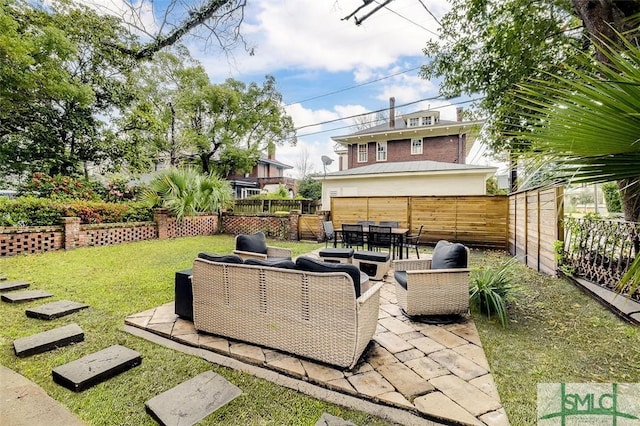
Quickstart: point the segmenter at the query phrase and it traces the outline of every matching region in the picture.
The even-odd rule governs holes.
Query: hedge
[[[153,210],[147,203],[113,203],[79,200],[63,201],[32,197],[20,197],[14,199],[0,198],[0,226],[47,226],[60,224],[63,217],[80,217],[82,224],[101,223],[137,222],[153,220]]]

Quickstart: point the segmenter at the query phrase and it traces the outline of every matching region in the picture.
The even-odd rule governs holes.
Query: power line
[[[336,119],[328,120],[323,122],[301,126],[294,129],[296,131],[304,128],[327,124],[334,122],[339,121],[346,119],[354,118],[385,111],[389,109],[388,107],[368,112],[340,118]],[[429,100],[436,100],[442,97],[439,95],[434,97],[421,99],[416,101],[414,101],[400,105],[397,105],[398,108],[410,105]]]
[[[353,118],[387,110],[388,108],[383,109],[367,113],[344,117],[326,122],[319,123],[308,125],[303,126],[297,129],[315,126],[337,121]],[[295,136],[298,138],[300,138],[339,130],[353,127],[353,125],[344,125],[346,126],[335,127],[330,129],[318,131]],[[477,101],[483,99],[483,97],[478,97],[480,98],[476,98],[464,101],[453,103],[449,105],[444,105],[437,107],[431,108],[434,110],[441,109],[445,107],[464,104]],[[432,100],[438,98],[434,98],[430,99],[425,99],[398,106],[400,107],[413,104],[427,100]],[[374,120],[369,123],[375,122],[377,120]]]
[[[339,93],[357,88],[380,81],[403,74],[409,72],[416,70],[420,68],[420,66],[416,67],[385,76],[372,80],[352,86],[340,89],[330,92],[301,100],[288,103],[284,105],[286,107],[298,103],[303,103],[308,101],[317,99]]]
[[[439,36],[437,33],[425,27],[410,19],[391,9],[385,5],[384,8],[395,14],[401,18],[421,28],[432,35]],[[377,0],[376,3],[378,3]]]
[[[418,0],[419,2],[423,7],[435,21],[441,28],[442,26],[442,25],[440,21],[438,19],[427,7],[422,0]]]

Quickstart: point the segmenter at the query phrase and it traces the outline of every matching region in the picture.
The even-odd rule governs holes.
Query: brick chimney
[[[395,97],[390,97],[389,100],[389,127],[394,129],[395,125]]]
[[[269,144],[267,148],[268,159],[271,160],[275,160],[275,154],[276,148],[275,144]]]
[[[459,122],[463,121],[463,108],[461,107],[457,107],[456,109],[456,113],[457,121]]]

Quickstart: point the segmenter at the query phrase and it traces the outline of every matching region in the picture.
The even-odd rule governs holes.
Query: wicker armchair
[[[396,285],[396,295],[398,304],[408,316],[431,316],[461,314],[467,314],[469,307],[469,277],[470,271],[466,266],[468,255],[468,249],[463,246],[465,252],[464,267],[458,267],[443,269],[432,269],[432,257],[420,259],[409,259],[397,260],[393,262]],[[433,256],[437,256],[435,250]]]
[[[244,260],[249,258],[266,259],[274,259],[274,261],[285,260],[291,260],[292,256],[291,250],[284,248],[276,247],[267,245],[265,234],[259,231],[251,235],[240,234],[235,237],[235,249],[233,253],[239,256]]]

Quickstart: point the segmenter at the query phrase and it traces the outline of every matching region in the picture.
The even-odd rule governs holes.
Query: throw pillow
[[[221,255],[202,252],[198,254],[198,258],[199,258],[214,262],[231,263],[237,264],[241,264],[244,262],[240,256],[233,254],[225,255]]]
[[[249,252],[267,254],[267,246],[265,237],[262,232],[259,231],[255,233],[250,235],[241,234],[236,237],[236,250],[241,251]]]
[[[432,256],[431,269],[441,269],[462,268],[466,268],[468,260],[466,247],[459,243],[452,243],[441,239],[436,245]]]
[[[287,269],[296,269],[296,265],[293,261],[281,258],[261,259],[253,258],[249,258],[244,261],[244,264],[249,265],[262,266],[266,266]]]
[[[354,287],[356,298],[360,297],[361,293],[360,284],[360,270],[355,266],[350,264],[338,263],[333,263],[321,261],[305,256],[297,257],[296,264],[298,269],[301,270],[311,272],[346,272],[351,278],[354,284]]]

